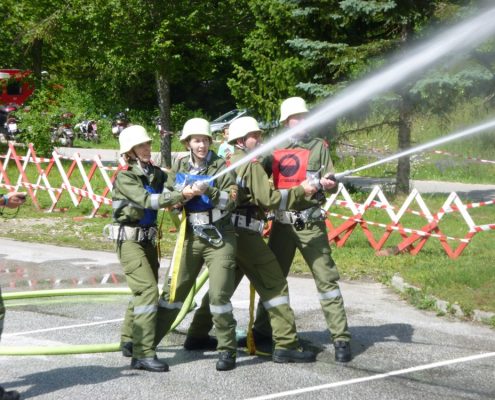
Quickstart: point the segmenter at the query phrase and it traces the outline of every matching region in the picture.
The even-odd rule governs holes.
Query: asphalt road
[[[216,356],[214,352],[187,352],[181,348],[190,317],[186,317],[176,332],[166,336],[158,355],[169,363],[171,370],[168,374],[129,370],[129,360],[116,353],[81,354],[58,356],[0,356],[1,384],[7,388],[19,390],[25,399],[250,399],[421,399],[443,400],[462,399],[495,399],[495,331],[486,326],[453,320],[411,307],[394,292],[380,284],[368,281],[342,282],[342,290],[349,319],[354,360],[346,365],[336,365],[312,279],[290,278],[291,304],[296,312],[298,329],[304,344],[319,350],[316,363],[283,365],[239,351],[238,366],[234,371],[220,373],[215,370]],[[98,296],[90,298],[72,297],[8,302],[2,346],[60,346],[70,344],[110,343],[118,342],[120,322],[127,302],[127,296]],[[0,283],[4,292],[51,288],[98,287],[124,287],[121,270],[113,253],[86,251],[0,239]],[[248,304],[247,285],[244,281],[232,300],[239,329],[245,329],[248,321]]]

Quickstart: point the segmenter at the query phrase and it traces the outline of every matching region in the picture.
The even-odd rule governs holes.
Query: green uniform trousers
[[[209,272],[209,280],[210,306],[213,322],[217,332],[218,344],[217,351],[235,351],[237,347],[235,333],[236,325],[230,300],[235,289],[235,256],[237,243],[233,228],[230,223],[222,228],[217,225],[223,236],[223,243],[218,248],[210,244],[205,240],[194,235],[190,225],[186,234],[177,282],[176,291],[174,302],[169,303],[169,290],[165,288],[159,302],[158,315],[155,340],[157,346],[168,331],[175,320],[187,296],[194,285],[203,265],[206,264]]]
[[[197,338],[202,338],[208,335],[213,327],[212,315],[210,311],[209,302],[209,291],[207,291],[203,297],[201,303],[199,307],[194,313],[192,321],[188,329],[187,336],[191,336]],[[244,276],[244,274],[241,269],[237,267],[235,270],[235,289],[237,287]]]
[[[127,282],[133,296],[126,311],[121,333],[121,342],[133,342],[133,358],[154,357],[155,353],[154,339],[156,326],[157,308],[159,296],[158,287],[158,277],[159,261],[156,246],[150,242],[122,241],[117,246],[117,255],[123,267]]]
[[[282,269],[284,276],[288,276],[291,265],[294,258],[296,249],[300,251],[311,271],[316,284],[322,309],[333,340],[350,341],[350,336],[342,296],[338,284],[339,274],[331,255],[331,250],[328,242],[325,221],[307,223],[305,229],[297,232],[293,225],[281,223],[274,221],[268,244],[274,253]],[[272,333],[269,318],[261,302],[258,307],[254,329],[258,332],[268,336]]]
[[[259,295],[261,301],[268,313],[269,322],[273,332],[273,339],[275,343],[275,348],[286,349],[293,349],[299,347],[295,323],[295,317],[293,311],[290,307],[287,281],[283,274],[275,256],[258,232],[237,228],[236,232],[238,237],[236,262],[239,270],[236,275],[236,288],[245,274]],[[195,337],[204,337],[211,328],[211,315],[208,310],[207,294],[203,298],[201,306],[196,312],[187,335]]]

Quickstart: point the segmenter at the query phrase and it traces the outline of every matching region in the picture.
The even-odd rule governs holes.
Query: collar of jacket
[[[129,163],[128,164],[129,169],[133,171],[136,175],[143,176],[151,176],[153,173],[153,165],[150,163],[146,164],[148,165],[149,172],[144,171],[143,169],[137,161],[133,161]]]
[[[191,172],[199,173],[203,171],[207,168],[211,161],[212,156],[213,154],[211,150],[209,150],[205,159],[205,161],[203,165],[198,167],[195,166],[193,160],[193,155],[191,151],[189,157],[188,164],[190,173]]]
[[[290,148],[299,147],[303,147],[308,145],[316,138],[311,137],[311,136],[307,134],[300,138],[291,138],[290,143],[288,146]]]

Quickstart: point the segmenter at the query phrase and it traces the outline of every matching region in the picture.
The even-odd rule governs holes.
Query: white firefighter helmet
[[[144,143],[152,141],[147,132],[145,128],[139,125],[133,125],[126,128],[121,132],[119,136],[120,150],[121,155],[128,152],[135,146]]]
[[[255,118],[248,116],[244,117],[241,117],[235,120],[231,123],[229,128],[228,143],[231,143],[236,140],[244,137],[248,134],[252,132],[260,132],[261,130],[259,127],[258,123]]]
[[[304,99],[300,97],[290,97],[282,102],[281,107],[281,111],[280,122],[285,122],[290,116],[298,114],[307,113],[309,112],[306,103]]]
[[[208,137],[212,139],[211,131],[210,129],[210,125],[208,121],[202,118],[192,118],[185,122],[179,141],[183,142],[191,136],[194,135],[203,135]]]

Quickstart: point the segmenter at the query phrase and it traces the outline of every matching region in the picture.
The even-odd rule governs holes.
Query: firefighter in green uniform
[[[5,207],[13,209],[18,207],[24,203],[26,198],[26,194],[19,192],[10,192],[1,196],[0,197],[0,207]],[[13,390],[9,391],[5,391],[1,385],[0,387],[0,400],[16,400],[20,399],[20,395],[17,391]],[[0,338],[2,333],[4,324],[5,312],[5,308],[2,297],[1,290],[0,288]]]
[[[321,138],[313,138],[303,132],[292,137],[291,142],[285,149],[278,149],[273,152],[273,181],[276,188],[285,189],[292,187],[305,179],[310,179],[317,183],[321,191],[311,198],[305,198],[290,205],[287,211],[276,210],[268,245],[275,254],[285,276],[289,273],[296,249],[300,251],[312,273],[317,287],[320,302],[334,345],[336,362],[347,362],[351,360],[350,335],[342,296],[338,284],[339,274],[332,258],[326,230],[325,219],[320,206],[326,201],[323,192],[331,190],[336,186],[336,182],[329,178],[334,171],[327,144]],[[299,97],[293,97],[285,100],[281,105],[281,115],[280,122],[290,129],[296,127],[304,118],[308,111],[305,101]],[[267,314],[260,302],[254,328],[258,337],[270,338],[271,328]]]
[[[315,355],[311,352],[301,350],[298,342],[293,311],[290,307],[287,282],[273,253],[262,238],[262,234],[265,223],[265,210],[285,209],[292,204],[316,192],[316,188],[307,181],[289,190],[273,190],[262,164],[255,158],[235,168],[238,191],[238,205],[232,215],[232,221],[235,227],[237,236],[237,246],[236,263],[241,273],[237,275],[237,285],[244,273],[259,295],[262,303],[268,312],[273,333],[274,348],[272,360],[279,363],[294,362],[308,362],[315,361]],[[236,163],[259,145],[261,134],[257,121],[251,117],[241,117],[233,122],[230,127],[228,142],[234,145],[235,149],[230,161]],[[207,348],[209,342],[207,336],[211,326],[208,310],[204,305],[196,312],[185,342],[185,348],[201,349],[202,345]]]
[[[203,191],[188,185],[180,191],[174,190],[172,179],[159,168],[151,164],[151,140],[143,126],[134,125],[123,130],[119,136],[120,152],[128,165],[118,173],[112,192],[113,224],[105,226],[108,237],[115,240],[117,255],[123,267],[128,285],[133,295],[125,315],[121,336],[122,351],[125,356],[132,356],[131,368],[159,372],[168,371],[168,365],[156,357],[154,341],[159,294],[157,285],[159,264],[157,248],[157,231],[156,222],[158,209],[174,205],[192,198]]]
[[[180,139],[189,151],[189,155],[179,159],[174,163],[173,169],[176,175],[176,185],[190,184],[194,187],[199,187],[206,192],[184,203],[187,218],[186,233],[180,265],[177,275],[177,282],[174,299],[170,300],[170,291],[165,287],[159,302],[158,320],[155,341],[156,346],[168,331],[176,318],[203,265],[206,264],[209,272],[209,304],[217,334],[219,358],[216,364],[216,370],[225,371],[235,368],[237,347],[235,333],[236,324],[230,299],[235,289],[235,258],[237,243],[231,219],[231,210],[235,208],[237,189],[233,173],[226,172],[217,177],[226,167],[225,161],[209,149],[212,139],[209,122],[201,118],[192,118],[185,123]]]

